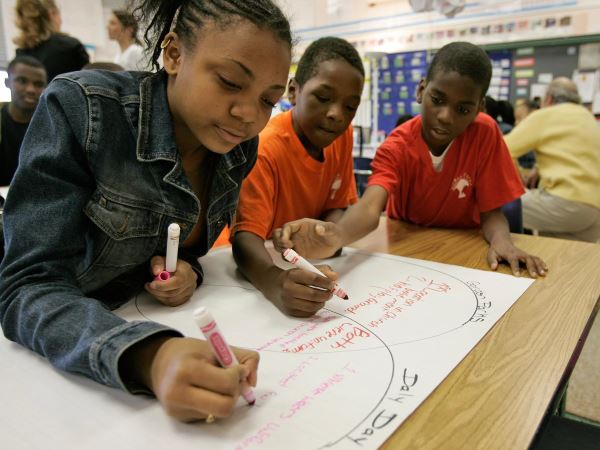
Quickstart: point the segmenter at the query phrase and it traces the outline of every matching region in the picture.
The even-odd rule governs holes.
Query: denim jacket
[[[83,71],[60,76],[51,83],[41,98],[24,141],[19,166],[12,183],[4,211],[6,254],[0,266],[0,320],[5,336],[48,358],[55,367],[86,376],[104,384],[132,391],[136,389],[120,377],[118,370],[119,358],[127,348],[151,335],[162,333],[181,334],[160,324],[145,321],[127,322],[110,311],[123,303],[150,278],[150,257],[165,254],[167,227],[171,222],[181,225],[181,242],[185,240],[202,213],[207,215],[205,231],[197,248],[180,252],[179,257],[191,263],[202,280],[202,273],[197,258],[207,252],[225,225],[231,222],[235,212],[241,183],[256,162],[257,138],[242,143],[224,155],[211,154],[216,160],[207,206],[201,205],[184,172],[176,146],[166,93],[167,74]]]

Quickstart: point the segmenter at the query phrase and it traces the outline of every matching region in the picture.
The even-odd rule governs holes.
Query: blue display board
[[[512,70],[513,50],[498,50],[496,51],[489,51],[488,54],[492,63],[492,77],[487,95],[488,95],[497,100],[510,100]]]
[[[380,59],[378,83],[379,87],[378,100],[378,129],[387,135],[393,129],[398,117],[405,114],[415,115],[420,113],[420,106],[416,101],[416,91],[420,80],[425,77],[428,65],[428,51],[409,52],[389,54]]]

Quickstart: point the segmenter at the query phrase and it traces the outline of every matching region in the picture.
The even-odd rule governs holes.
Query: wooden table
[[[524,235],[512,235],[516,246],[544,258],[550,269],[546,278],[535,282],[506,314],[430,396],[384,445],[381,449],[526,449],[531,443],[558,389],[565,384],[573,368],[600,304],[600,245]],[[489,269],[486,260],[487,244],[477,230],[455,230],[423,228],[383,218],[376,231],[353,245],[361,249],[441,262],[479,269]],[[509,274],[508,267],[503,265],[498,271]]]

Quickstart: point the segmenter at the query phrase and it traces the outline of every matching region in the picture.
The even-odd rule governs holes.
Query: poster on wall
[[[416,101],[416,93],[420,80],[426,77],[428,64],[430,56],[427,51],[396,53],[385,55],[380,61],[378,79],[379,86],[378,101],[378,130],[387,135],[394,129],[397,119],[404,115],[416,115],[420,113],[420,106]]]
[[[591,43],[587,44],[580,45],[578,68],[581,70],[590,69],[594,69],[600,68],[600,43]]]
[[[578,47],[574,45],[560,45],[556,46],[522,47],[514,50],[513,71],[510,98],[513,102],[517,99],[531,99],[544,96],[548,85],[555,77],[565,76],[570,78],[577,67],[579,56]]]
[[[593,72],[589,71],[585,72],[575,71],[572,78],[578,89],[579,94],[583,103],[591,103],[593,102],[597,84],[597,79],[598,71]]]
[[[512,70],[512,51],[509,50],[488,51],[492,65],[492,76],[487,95],[497,100],[509,100],[510,96],[510,90]]]

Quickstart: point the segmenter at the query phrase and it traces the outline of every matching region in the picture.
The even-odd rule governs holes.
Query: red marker
[[[211,313],[204,307],[199,307],[194,311],[193,315],[196,323],[201,330],[206,339],[211,346],[212,350],[222,367],[228,368],[240,364],[225,340],[216,323]],[[256,401],[255,396],[250,386],[244,382],[242,388],[242,395],[249,405],[254,405]]]
[[[320,275],[327,278],[323,273],[292,249],[286,249],[283,253],[283,257],[289,262],[294,265],[300,268]],[[333,294],[344,300],[350,299],[343,289],[336,283],[333,290]]]

